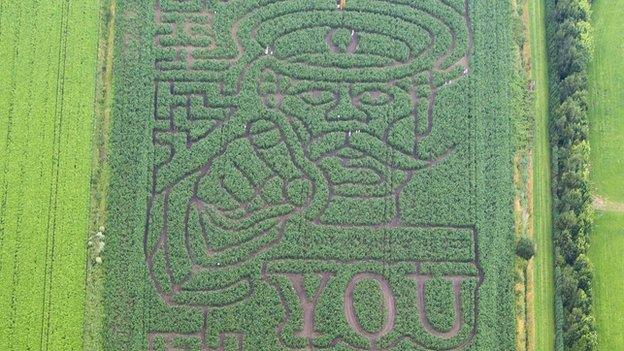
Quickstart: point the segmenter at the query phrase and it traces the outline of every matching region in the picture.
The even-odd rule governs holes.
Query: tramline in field
[[[154,46],[150,64],[143,56],[133,69],[151,72],[152,90],[133,91],[151,110],[149,124],[127,119],[128,126],[150,133],[136,133],[137,150],[147,157],[141,178],[149,179],[148,202],[143,207],[143,230],[139,233],[139,222],[125,239],[142,246],[144,275],[137,277],[149,292],[142,307],[152,316],[140,341],[151,350],[195,349],[200,350],[453,350],[476,349],[503,336],[489,334],[513,326],[512,319],[495,323],[486,320],[510,307],[511,297],[495,291],[509,288],[511,254],[502,249],[513,233],[500,230],[511,223],[510,217],[499,216],[503,224],[486,222],[482,206],[498,206],[486,200],[484,185],[496,171],[509,172],[510,164],[498,163],[477,152],[483,148],[483,117],[475,112],[487,105],[474,91],[483,75],[484,58],[475,68],[475,44],[485,33],[474,34],[473,15],[483,21],[484,7],[473,9],[470,1],[420,1],[352,0],[342,9],[333,0],[238,2],[159,0],[151,11],[151,20],[139,5],[126,4],[126,14],[155,22],[153,31],[129,21],[120,45],[129,57],[140,41]],[[489,147],[495,155],[509,153],[501,130]],[[485,245],[503,252],[508,258],[481,255]],[[119,130],[119,147],[133,148],[131,140]],[[118,267],[139,257],[122,256],[120,249]],[[490,190],[507,197],[504,187],[495,183]],[[496,306],[491,303],[502,296],[510,300]],[[128,166],[120,157],[118,171]],[[120,84],[135,87],[131,78]],[[119,278],[110,285],[126,284]]]

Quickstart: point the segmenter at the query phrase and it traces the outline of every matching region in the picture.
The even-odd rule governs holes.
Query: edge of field
[[[107,196],[109,181],[108,148],[112,102],[112,71],[114,39],[114,31],[116,4],[116,0],[100,0],[100,17],[95,94],[95,114],[93,138],[90,207],[90,233],[94,233],[105,227],[106,219]],[[83,350],[103,350],[103,339],[102,335],[104,312],[103,288],[105,273],[101,265],[95,263],[95,258],[101,254],[94,248],[90,248],[86,259],[86,290],[84,328],[83,337]]]
[[[590,126],[589,138],[592,148],[591,157],[592,167],[590,176],[596,214],[592,234],[589,256],[594,268],[594,279],[593,283],[595,316],[598,335],[597,351],[624,350],[624,335],[621,330],[624,323],[624,267],[621,259],[624,248],[624,213],[622,205],[624,201],[624,182],[622,178],[624,163],[621,156],[624,149],[624,126],[620,120],[624,115],[623,99],[624,94],[622,54],[624,53],[624,40],[622,36],[624,24],[621,20],[624,10],[624,0],[595,0],[592,5],[593,10],[592,21],[594,32],[594,57],[590,62],[588,72],[590,84],[589,96],[590,104],[588,113]]]
[[[548,67],[545,26],[545,5],[543,0],[531,0],[529,3],[531,55],[531,68],[532,79],[535,83],[535,126],[533,176],[534,235],[536,244],[536,252],[533,269],[535,317],[534,321],[536,332],[533,344],[536,350],[544,351],[553,350],[555,342],[554,301],[554,272],[552,230],[552,208],[550,147],[548,131],[549,119],[549,104]]]

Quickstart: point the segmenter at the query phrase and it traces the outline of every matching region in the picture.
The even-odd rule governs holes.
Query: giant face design
[[[303,31],[294,29],[285,36],[316,35],[320,45],[314,46],[318,52],[304,58],[301,54],[291,57],[275,53],[280,49],[281,37],[265,49],[266,55],[284,56],[285,63],[277,68],[285,74],[266,69],[259,88],[265,107],[279,111],[287,116],[290,124],[299,128],[299,141],[307,158],[321,170],[330,189],[325,209],[328,213],[320,213],[315,222],[343,224],[335,220],[334,213],[339,213],[353,225],[386,224],[399,225],[401,221],[399,204],[402,189],[411,179],[414,172],[441,162],[453,151],[453,145],[444,145],[435,153],[422,153],[418,146],[434,129],[436,95],[441,87],[451,85],[469,71],[467,52],[446,68],[441,67],[452,55],[452,51],[443,51],[437,57],[427,50],[434,51],[435,45],[424,48],[402,42],[397,38],[348,28],[330,29],[322,36],[324,27]],[[401,63],[398,57],[389,59],[374,51],[388,41],[397,46],[405,45],[406,53]],[[374,203],[382,203],[386,211],[375,218],[358,216],[367,207],[375,207]],[[327,60],[355,68],[334,69],[316,66],[316,55],[322,56]],[[315,72],[320,78],[329,77],[334,81],[297,79],[301,72]],[[456,33],[452,33],[452,47],[457,48]],[[412,76],[404,77],[409,68],[417,71]],[[361,76],[352,76],[352,71],[358,72]],[[298,70],[289,66],[301,66]],[[375,82],[378,78],[386,81]],[[416,53],[409,50],[421,50]]]
[[[406,90],[395,83],[328,83],[308,81],[290,81],[290,85],[283,91],[277,91],[275,96],[264,96],[264,101],[268,108],[273,106],[287,117],[290,122],[298,131],[299,141],[306,157],[320,169],[332,193],[327,200],[327,211],[341,211],[356,224],[392,222],[397,226],[400,222],[398,203],[401,190],[416,171],[442,162],[452,151],[452,145],[446,145],[436,154],[426,154],[419,151],[419,142],[432,132],[432,106],[435,102],[435,89],[426,84]],[[371,201],[388,201],[390,208],[384,218],[362,218],[364,222],[358,223],[357,213],[371,205]],[[330,216],[320,213],[318,222],[331,223]],[[424,91],[428,96],[420,96]]]

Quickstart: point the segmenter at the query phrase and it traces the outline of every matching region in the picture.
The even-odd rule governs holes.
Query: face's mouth
[[[350,54],[354,54],[358,47],[359,37],[355,30],[350,31],[344,27],[340,29],[333,29],[328,32],[325,40],[331,52],[336,54],[341,53]]]
[[[344,136],[342,145],[337,145],[333,150],[328,150],[317,159],[315,163],[324,170],[330,184],[340,187],[348,186],[351,184],[356,185],[363,185],[368,188],[373,187],[377,188],[385,184],[387,170],[387,166],[353,146],[350,142],[353,135],[347,132]]]

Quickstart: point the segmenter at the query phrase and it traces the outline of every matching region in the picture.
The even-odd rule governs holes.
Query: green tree
[[[528,261],[529,260],[535,255],[535,246],[533,242],[530,238],[524,236],[518,240],[516,247],[516,254],[524,259]]]

